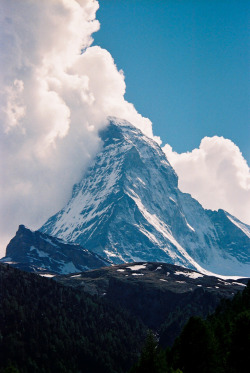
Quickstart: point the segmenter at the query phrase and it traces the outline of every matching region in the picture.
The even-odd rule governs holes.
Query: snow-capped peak
[[[204,210],[202,206],[188,194],[182,193],[178,188],[178,181],[177,176],[159,145],[127,121],[113,118],[107,128],[100,133],[103,142],[103,146],[92,165],[87,171],[82,181],[74,186],[72,198],[64,208],[44,224],[41,230],[49,234],[78,243],[109,259],[114,263],[137,261],[162,261],[184,266],[200,271],[204,270],[213,272],[223,275],[235,275],[246,276],[250,274],[249,254],[250,242],[247,233],[248,227],[229,214]]]

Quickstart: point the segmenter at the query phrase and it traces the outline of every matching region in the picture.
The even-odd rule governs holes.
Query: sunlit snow
[[[204,275],[196,272],[187,272],[177,271],[173,274],[178,275],[183,275],[190,278],[195,279],[200,277],[204,277]]]
[[[247,229],[246,225],[243,224],[232,217],[231,215],[227,214],[227,218],[235,225],[240,229],[242,230],[244,234],[246,234],[250,239],[250,230],[248,229]]]
[[[131,269],[131,271],[134,271],[142,269],[146,269],[146,267],[144,263],[143,265],[139,265],[129,266],[125,268]]]

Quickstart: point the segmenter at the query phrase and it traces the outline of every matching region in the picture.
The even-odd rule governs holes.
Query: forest
[[[175,341],[172,348],[162,349],[151,331],[148,335],[139,360],[130,373],[201,373],[248,373],[250,364],[250,281],[242,293],[237,293],[232,300],[222,300],[215,313],[211,315],[205,320],[198,317],[191,317],[183,329],[180,335]]]
[[[146,327],[136,319],[132,317],[123,310],[113,306],[99,299],[69,287],[63,286],[51,279],[41,277],[37,275],[20,271],[7,265],[0,265],[0,373],[12,372],[10,371],[25,373],[53,373],[57,372],[64,373],[87,372],[93,373],[98,372],[109,373],[126,372],[137,358],[147,332]]]
[[[0,265],[0,373],[34,373],[38,372],[81,373],[181,373],[246,373],[250,364],[250,284],[231,300],[223,300],[215,312],[206,319],[191,317],[179,336],[171,347],[163,348],[160,344],[160,335],[155,330],[151,331],[139,319],[132,316],[125,310],[106,302],[104,298],[98,298],[73,288],[61,285],[52,279],[44,278],[34,274],[26,273],[6,265]]]

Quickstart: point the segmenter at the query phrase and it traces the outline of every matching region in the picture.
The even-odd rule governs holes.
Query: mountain
[[[109,261],[102,258],[77,244],[66,243],[60,239],[48,235],[39,231],[31,231],[23,225],[20,225],[15,237],[11,240],[6,249],[6,257],[2,258],[0,262],[9,264],[20,269],[31,272],[57,274],[73,273],[98,268],[109,265]]]
[[[182,328],[191,316],[198,316],[205,317],[214,312],[221,299],[228,299],[238,292],[244,289],[248,281],[246,278],[237,280],[219,278],[207,275],[181,267],[164,263],[139,263],[122,264],[103,268],[81,273],[53,277],[56,281],[63,285],[67,285],[74,288],[106,300],[108,302],[121,307],[127,310],[143,322],[148,327],[159,333],[161,345],[171,345],[180,332]]]
[[[41,231],[50,235],[58,237],[66,241],[77,243],[110,260],[114,263],[141,261],[166,262],[202,271],[206,270],[225,275],[233,275],[246,276],[250,275],[250,226],[244,224],[223,210],[215,211],[206,210],[194,199],[189,194],[183,193],[178,189],[178,178],[159,145],[127,121],[112,118],[107,128],[100,133],[103,144],[102,148],[80,182],[73,187],[72,197],[64,208],[51,218],[41,227]]]

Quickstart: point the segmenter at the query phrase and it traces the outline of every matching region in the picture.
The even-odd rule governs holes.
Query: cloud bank
[[[0,86],[0,211],[0,256],[4,255],[6,245],[13,236],[19,224],[24,224],[36,230],[50,216],[62,208],[69,198],[73,184],[79,181],[89,163],[101,146],[97,131],[107,125],[107,116],[114,116],[126,119],[138,127],[149,136],[153,137],[151,121],[137,113],[133,105],[124,99],[126,87],[123,71],[118,71],[113,59],[109,52],[97,46],[91,46],[93,40],[91,36],[101,28],[95,16],[99,6],[97,0],[1,0],[0,5]],[[249,210],[249,173],[247,165],[238,148],[231,141],[216,137],[211,139],[203,139],[200,148],[190,153],[176,154],[168,144],[163,148],[179,176],[181,190],[189,192],[207,208],[224,208],[241,219],[250,223]]]
[[[109,52],[97,46],[91,46],[93,33],[99,30],[99,23],[95,18],[99,3],[94,0],[21,0],[2,0],[0,6],[0,88],[0,138],[1,155],[0,206],[1,212],[0,231],[2,256],[6,245],[15,232],[20,222],[36,229],[52,214],[59,210],[70,196],[72,185],[79,180],[86,167],[100,146],[98,130],[106,125],[106,117],[110,115],[124,118],[132,122],[152,137],[151,122],[137,113],[133,105],[124,100],[125,88],[124,75],[122,71],[118,71],[113,59]]]
[[[215,136],[210,138],[208,137],[203,138],[200,144],[199,149],[195,149],[191,152],[179,154],[173,151],[170,145],[165,145],[163,149],[167,157],[179,176],[179,188],[184,192],[189,193],[202,204],[204,208],[216,210],[220,208],[224,209],[244,222],[250,225],[250,177],[249,168],[238,147],[230,140],[220,137]]]

